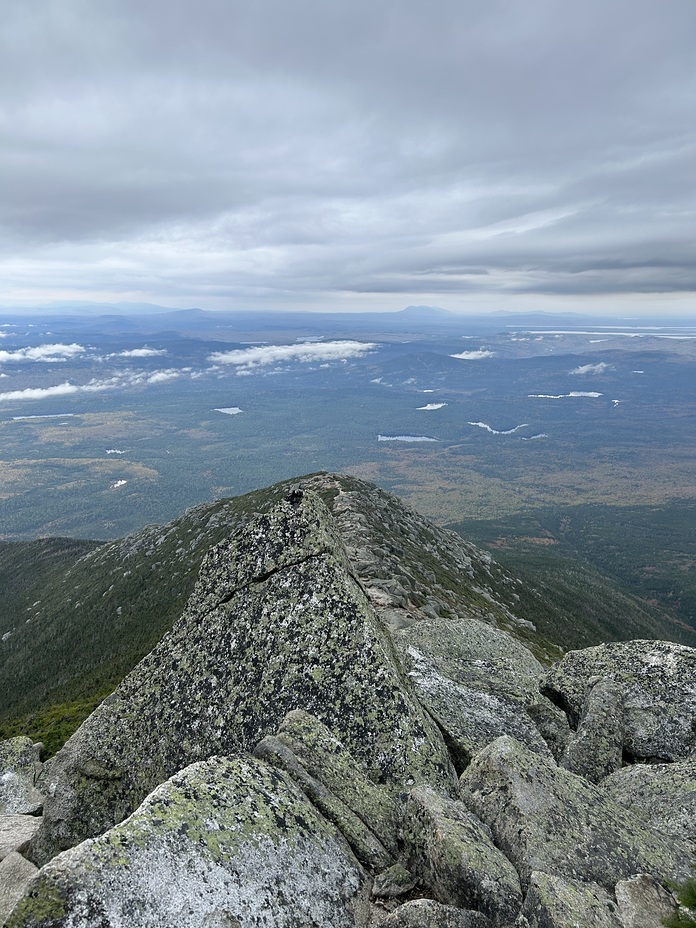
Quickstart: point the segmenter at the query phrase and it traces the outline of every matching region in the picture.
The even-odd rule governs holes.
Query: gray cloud
[[[427,6],[416,0],[299,0],[291,4],[277,0],[185,0],[107,0],[97,5],[81,0],[10,1],[3,12],[0,113],[5,137],[0,170],[6,180],[0,205],[4,302],[39,302],[54,298],[140,299],[172,305],[344,308],[372,305],[400,307],[409,295],[444,295],[453,310],[481,301],[511,309],[536,295],[577,297],[687,293],[696,287],[692,244],[696,207],[694,119],[696,6],[677,0],[593,0],[572,6],[551,0],[435,0]]]

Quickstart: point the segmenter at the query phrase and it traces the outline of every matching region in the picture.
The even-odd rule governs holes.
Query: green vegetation
[[[663,920],[663,925],[667,928],[696,928],[696,876],[689,879],[681,886],[675,888],[675,894],[679,903],[682,908],[674,915]]]
[[[168,526],[153,526],[113,543],[75,542],[62,538],[0,545],[0,590],[4,591],[7,605],[0,620],[0,724],[7,725],[53,745],[83,718],[156,644],[182,612],[194,586],[202,559],[211,546],[222,540],[255,512],[265,510],[287,492],[288,483],[232,499],[225,499],[191,509]]]
[[[559,631],[570,647],[585,647],[601,628],[609,639],[640,637],[663,637],[696,645],[696,537],[692,529],[696,520],[696,502],[684,500],[657,506],[602,506],[592,505],[543,509],[495,520],[468,520],[452,526],[464,537],[492,551],[497,560],[525,580],[525,589],[537,588],[545,593],[546,600],[562,610],[557,618],[553,613],[539,618],[540,628],[560,642]],[[558,626],[558,633],[551,635],[550,623]]]
[[[77,729],[84,720],[111,691],[106,691],[89,699],[63,704],[53,705],[0,724],[0,740],[8,739],[20,735],[26,735],[34,741],[44,743],[40,758],[45,761],[59,750],[65,742]]]
[[[6,606],[0,619],[0,731],[5,735],[22,731],[45,743],[46,752],[53,752],[102,698],[149,652],[183,612],[208,548],[227,537],[255,512],[263,511],[287,493],[295,479],[241,496],[194,507],[167,525],[150,527],[109,544],[53,539],[0,544],[0,587]],[[500,523],[467,523],[454,526],[467,540],[488,541],[502,567],[490,563],[485,576],[467,586],[465,608],[455,594],[452,609],[466,608],[485,615],[491,608],[482,586],[492,585],[513,615],[527,622],[510,628],[544,662],[557,658],[562,649],[588,646],[607,640],[654,637],[696,643],[696,635],[672,614],[630,594],[616,578],[608,577],[560,537],[569,537],[570,519],[539,513]],[[462,576],[438,554],[438,539],[431,529],[403,534],[398,556],[410,563],[422,591],[412,591],[413,604],[422,606],[430,585],[439,584],[439,590],[458,590]],[[405,519],[396,503],[387,504],[377,491],[364,503],[376,549],[390,552]],[[361,493],[360,481],[342,477],[343,491]],[[325,490],[325,502],[331,507],[339,490]],[[596,531],[588,550],[599,552]],[[508,569],[523,582],[511,582]],[[687,517],[676,530],[687,531]]]

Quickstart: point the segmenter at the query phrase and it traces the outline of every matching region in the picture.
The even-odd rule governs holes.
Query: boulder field
[[[209,551],[189,603],[176,624],[46,764],[38,761],[39,746],[23,737],[0,743],[0,924],[8,928],[531,928],[655,928],[678,907],[670,888],[688,878],[696,855],[696,650],[661,640],[617,642],[566,654],[549,668],[530,634],[485,584],[485,556],[380,494],[381,512],[362,513],[339,482],[326,475],[313,478]],[[471,605],[455,590],[457,572],[469,591]],[[413,550],[422,543],[424,566],[413,568]],[[321,499],[333,493],[332,513]]]

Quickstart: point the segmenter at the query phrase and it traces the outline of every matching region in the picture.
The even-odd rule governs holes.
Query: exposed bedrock
[[[335,532],[327,509],[315,494],[298,492],[269,512],[253,519],[229,541],[213,548],[205,560],[197,586],[180,621],[87,720],[54,759],[43,785],[46,793],[44,828],[34,851],[39,862],[85,838],[100,834],[129,814],[160,783],[190,763],[215,755],[250,751],[265,735],[275,733],[285,715],[293,709],[304,709],[328,726],[363,764],[372,780],[398,791],[425,781],[450,792],[456,790],[455,774],[441,736],[416,699],[411,684],[400,669],[389,638],[348,567],[343,546]]]
[[[621,689],[623,696],[623,750],[630,761],[672,761],[685,759],[696,746],[696,649],[667,641],[635,640],[609,643],[569,653],[548,671],[543,680],[542,691],[567,711],[573,728],[577,728],[589,693],[598,680],[610,680]]]
[[[284,928],[360,928],[367,922],[369,881],[340,833],[322,817],[286,774],[250,758],[215,758],[189,766],[155,790],[132,816],[103,835],[62,853],[43,867],[10,917],[7,928],[105,928],[195,928],[232,928],[251,925]]]
[[[682,881],[689,877],[694,847],[687,839],[656,832],[637,816],[608,798],[603,790],[540,756],[506,735],[498,739],[477,755],[460,779],[462,801],[490,828],[495,843],[514,864],[524,888],[528,887],[532,872],[539,871],[568,879],[596,883],[612,892],[617,881],[642,873],[652,874],[659,882]]]

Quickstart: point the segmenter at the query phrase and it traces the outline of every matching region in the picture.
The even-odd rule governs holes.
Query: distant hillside
[[[653,637],[665,636],[692,645],[696,642],[696,540],[693,532],[696,502],[681,500],[658,506],[606,506],[592,505],[546,508],[494,520],[468,520],[450,526],[463,537],[491,551],[496,558],[525,581],[525,585],[542,589],[547,603],[561,609],[562,615],[552,621],[566,631],[568,645],[584,648],[597,633],[616,638],[639,637],[640,628],[654,628]],[[561,640],[540,618],[538,625],[555,640]]]

